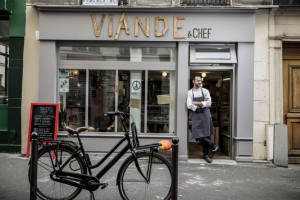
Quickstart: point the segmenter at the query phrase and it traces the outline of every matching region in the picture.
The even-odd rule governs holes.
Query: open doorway
[[[232,76],[232,70],[220,71],[190,70],[190,88],[194,87],[193,86],[192,79],[196,74],[200,75],[203,79],[202,87],[208,89],[212,98],[212,104],[210,108],[211,114],[212,119],[215,132],[215,135],[211,136],[211,140],[220,147],[220,151],[216,154],[215,158],[220,159],[231,159],[232,153],[232,113]],[[192,122],[192,111],[188,110],[188,125],[189,138],[188,142],[189,158],[202,158],[202,150],[203,148],[201,143],[197,143],[191,138]]]

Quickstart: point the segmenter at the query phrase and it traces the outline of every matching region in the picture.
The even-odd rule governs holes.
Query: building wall
[[[255,50],[254,55],[254,129],[253,138],[254,136],[253,145],[253,151],[254,159],[266,159],[266,148],[265,144],[266,138],[265,126],[269,123],[269,61],[268,63],[269,53],[268,28],[269,9],[259,9],[256,14],[255,35],[255,42],[254,46]]]
[[[21,112],[22,92],[23,52],[24,45],[25,23],[25,0],[10,0],[11,10],[11,14],[9,17],[9,58],[8,81],[8,104],[7,127],[7,131],[1,132],[0,137],[0,152],[21,152]]]
[[[255,159],[272,160],[273,156],[274,124],[283,124],[283,101],[282,68],[282,43],[285,41],[289,41],[300,42],[300,15],[299,8],[274,8],[272,9],[259,9],[256,14],[255,37],[255,54],[254,83],[254,132],[253,153]]]
[[[37,8],[32,6],[26,6],[26,32],[24,40],[24,54],[23,71],[22,94],[23,99],[22,104],[22,147],[21,151],[24,155],[26,152],[27,145],[29,124],[30,112],[30,104],[39,102],[38,94],[39,84],[39,43],[36,32],[39,30],[39,14]]]

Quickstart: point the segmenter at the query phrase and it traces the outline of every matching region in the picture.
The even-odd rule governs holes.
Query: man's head
[[[193,80],[192,81],[194,85],[194,88],[200,88],[202,84],[202,79],[200,75],[195,75]]]

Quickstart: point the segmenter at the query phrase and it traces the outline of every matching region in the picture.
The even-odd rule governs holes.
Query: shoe
[[[203,158],[206,162],[211,163],[212,161],[208,155],[204,155],[206,156],[203,156]]]
[[[219,148],[217,145],[216,148],[210,152],[212,153],[209,154],[209,158],[213,158],[218,150],[219,150]]]

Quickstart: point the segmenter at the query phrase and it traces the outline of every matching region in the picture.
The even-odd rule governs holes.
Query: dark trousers
[[[195,140],[200,141],[201,141],[201,142],[203,145],[203,156],[205,156],[209,154],[209,149],[213,150],[214,148],[215,150],[216,146],[210,139],[210,135],[209,137],[198,138]]]

